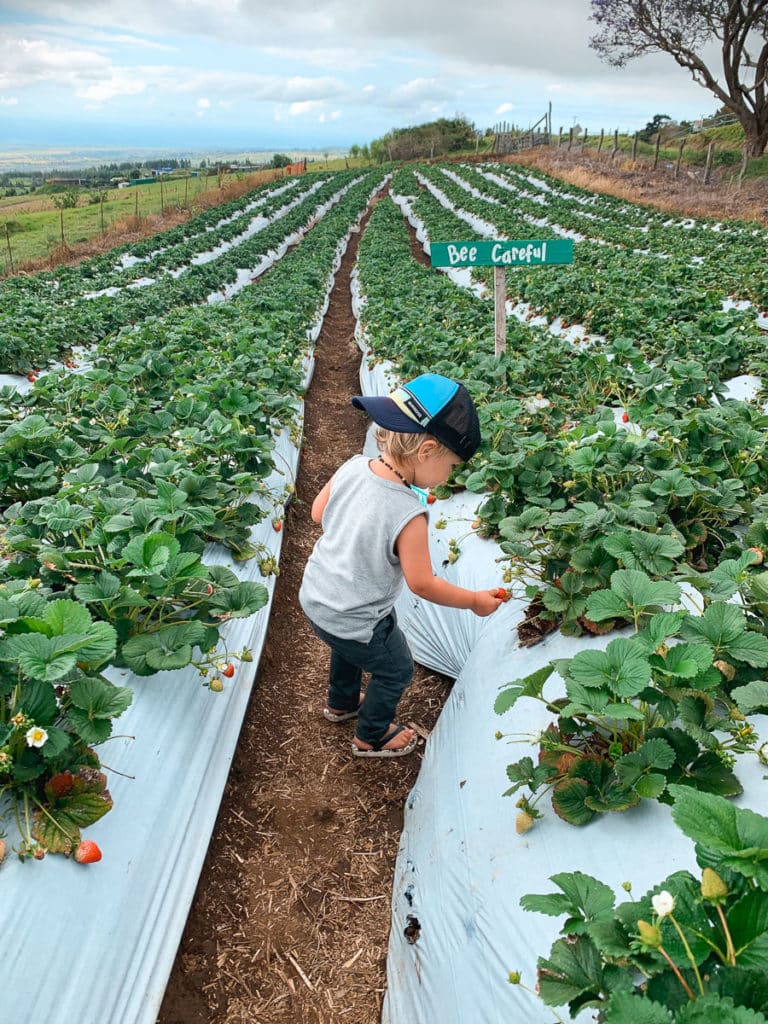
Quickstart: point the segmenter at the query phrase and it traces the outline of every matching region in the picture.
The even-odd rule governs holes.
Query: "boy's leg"
[[[377,625],[368,647],[368,653],[363,667],[371,673],[364,700],[361,706],[356,731],[357,738],[366,744],[375,744],[384,736],[395,719],[396,709],[402,694],[412,679],[414,668],[413,660],[405,638],[397,624],[395,613],[393,612]]]
[[[341,675],[334,678],[333,686],[329,688],[329,706],[335,710],[355,710],[360,691],[359,677],[351,672],[369,671],[371,675],[360,711],[356,733],[358,739],[367,744],[377,743],[387,732],[392,722],[401,696],[411,680],[414,669],[413,660],[405,638],[397,624],[394,611],[376,625],[372,638],[367,644],[330,635],[309,620],[313,630],[332,650],[331,665],[340,667]],[[331,703],[331,699],[345,702],[339,704]]]
[[[335,649],[331,648],[327,702],[328,708],[338,712],[356,711],[359,706],[362,676],[362,670],[347,660]]]
[[[335,637],[328,633],[310,621],[310,625],[318,637],[329,646],[331,652],[330,659],[327,707],[336,712],[357,711],[360,701],[362,670],[355,656],[358,652],[357,649],[364,649],[365,645]],[[350,655],[354,660],[349,660]]]

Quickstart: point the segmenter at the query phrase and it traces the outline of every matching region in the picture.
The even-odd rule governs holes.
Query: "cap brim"
[[[353,406],[366,412],[371,419],[381,427],[400,433],[424,433],[425,429],[404,413],[391,398],[384,396],[355,396],[352,400]]]

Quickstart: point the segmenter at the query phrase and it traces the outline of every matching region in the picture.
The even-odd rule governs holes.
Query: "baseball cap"
[[[398,387],[388,396],[356,396],[351,400],[354,406],[365,411],[380,427],[402,433],[429,433],[466,462],[479,448],[481,437],[478,416],[472,400],[464,385],[434,373],[425,373]]]

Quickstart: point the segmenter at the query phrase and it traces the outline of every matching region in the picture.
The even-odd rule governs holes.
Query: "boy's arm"
[[[314,522],[321,523],[323,513],[330,497],[332,478],[330,478],[314,500],[311,509],[311,517]]]
[[[419,515],[410,521],[399,534],[396,543],[396,551],[402,567],[404,576],[410,590],[418,596],[440,605],[471,610],[480,616],[487,616],[496,610],[502,602],[495,595],[495,590],[474,591],[456,586],[434,575],[428,547],[427,521],[425,515]]]

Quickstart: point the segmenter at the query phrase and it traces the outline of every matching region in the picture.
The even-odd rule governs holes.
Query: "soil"
[[[401,759],[362,762],[350,755],[354,723],[332,724],[322,718],[329,652],[309,628],[296,599],[303,569],[319,531],[309,515],[312,499],[341,462],[362,449],[367,420],[349,404],[358,389],[359,349],[355,342],[349,283],[360,234],[354,234],[339,272],[317,346],[314,376],[305,400],[304,436],[295,500],[287,509],[279,575],[259,670],[215,829],[161,1010],[158,1024],[338,1024],[374,1024],[379,1018],[384,987],[393,869],[401,830],[404,801],[417,776],[423,748]],[[450,689],[450,680],[419,667],[398,711],[399,721],[416,723],[424,736],[433,724]]]

